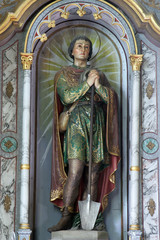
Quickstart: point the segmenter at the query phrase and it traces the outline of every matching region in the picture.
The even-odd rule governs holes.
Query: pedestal
[[[52,232],[51,235],[51,240],[109,240],[107,232],[103,231],[94,231],[76,230],[64,230],[66,231],[62,231]]]
[[[129,236],[129,240],[141,240],[141,238],[142,232],[139,230],[130,230],[128,233]]]

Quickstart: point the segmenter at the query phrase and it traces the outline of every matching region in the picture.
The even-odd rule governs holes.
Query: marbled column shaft
[[[23,118],[22,137],[22,155],[21,174],[21,192],[20,211],[20,224],[25,225],[23,224],[28,224],[28,218],[29,198],[29,152],[30,124],[30,70],[25,70],[24,73],[24,78],[23,97]]]
[[[131,229],[135,228],[136,231],[138,229],[139,221],[139,125],[140,115],[139,117],[140,109],[140,71],[134,71],[133,74],[132,103],[132,114],[131,119],[132,117],[131,124],[131,154],[130,183],[130,225]]]

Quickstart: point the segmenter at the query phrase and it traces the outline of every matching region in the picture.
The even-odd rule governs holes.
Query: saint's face
[[[80,40],[82,39],[78,40],[77,40],[74,45],[73,52],[72,50],[72,54],[74,57],[74,61],[79,60],[83,61],[87,61],[89,55],[90,49],[90,43],[84,40]]]

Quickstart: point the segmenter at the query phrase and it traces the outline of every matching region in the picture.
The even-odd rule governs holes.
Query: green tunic
[[[90,128],[90,115],[91,111],[90,96],[90,90],[89,92],[90,87],[86,81],[79,83],[78,81],[74,84],[70,84],[70,82],[66,80],[64,76],[61,74],[57,82],[57,91],[61,101],[63,105],[67,108],[71,106],[73,102],[79,100],[78,104],[75,109],[71,113],[67,129],[64,136],[64,145],[63,149],[64,155],[64,163],[67,163],[69,159],[78,159],[85,162],[87,164],[89,161],[89,150]],[[93,123],[93,157],[92,155],[93,162],[98,163],[102,161],[106,161],[108,154],[107,155],[106,138],[105,140],[106,134],[106,129],[105,125],[106,121],[103,106],[104,102],[106,105],[108,101],[108,92],[107,87],[101,85],[96,91],[94,97],[95,102],[94,106]]]

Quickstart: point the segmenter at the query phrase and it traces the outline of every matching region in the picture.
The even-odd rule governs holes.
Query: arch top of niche
[[[128,55],[134,54],[138,54],[138,49],[134,31],[130,23],[123,13],[119,11],[116,7],[111,4],[107,2],[94,1],[87,0],[89,1],[79,1],[81,0],[73,1],[62,1],[58,0],[48,5],[41,10],[36,16],[33,20],[28,30],[25,41],[24,48],[24,53],[34,53],[34,51],[38,42],[45,42],[49,38],[50,34],[54,32],[57,26],[63,23],[68,24],[76,20],[82,20],[90,22],[95,22],[101,25],[104,25],[112,30],[120,41],[122,42],[123,46],[127,49]]]

